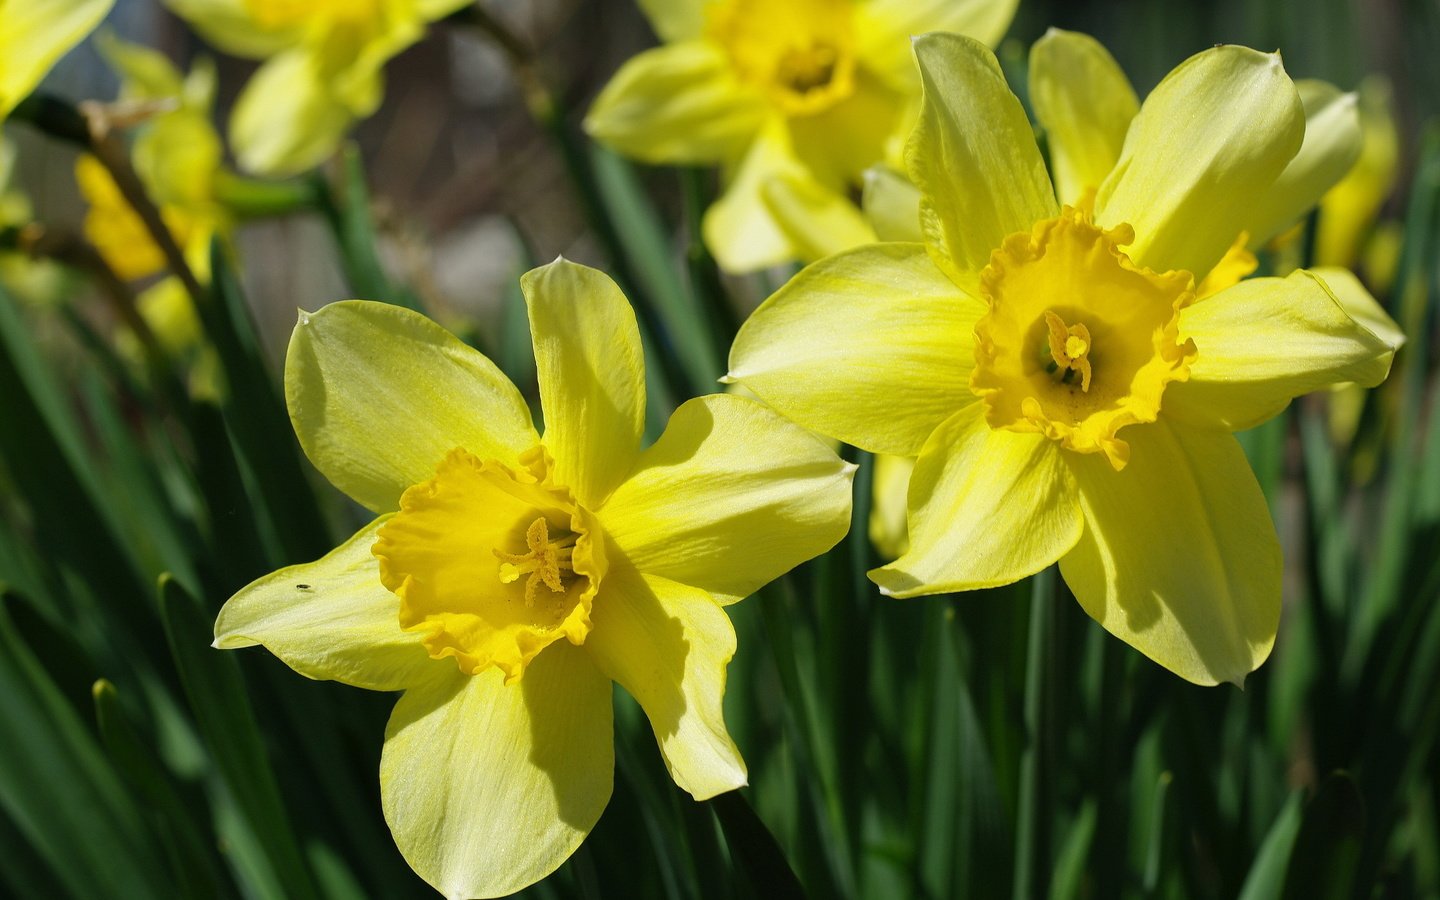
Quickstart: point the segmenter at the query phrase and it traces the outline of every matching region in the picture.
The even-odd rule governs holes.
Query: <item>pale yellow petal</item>
[[[841,461],[823,441],[755,401],[728,395],[714,395],[685,402],[675,413],[658,441],[641,455],[636,468],[599,512],[603,527],[621,553],[642,571],[706,590],[723,603],[738,601],[793,567],[828,550],[842,538],[850,523],[852,466]]]
[[[1200,279],[1219,260],[1244,227],[1251,207],[1272,185],[1301,147],[1306,126],[1300,99],[1278,56],[1237,46],[1227,45],[1200,52],[1173,70],[1145,100],[1130,128],[1117,166],[1098,190],[1095,221],[1106,228],[1128,222],[1137,235],[1127,252],[1137,264],[1159,271],[1184,268]]]
[[[952,416],[934,434],[921,452],[910,480],[908,507],[909,550],[895,562],[868,573],[886,596],[904,597],[990,587],[1013,582],[1044,569],[1068,551],[1080,537],[1082,522],[1073,478],[1064,463],[1059,444],[1039,435],[991,429],[978,403]]]
[[[907,500],[910,479],[917,459],[878,453],[874,458],[872,504],[868,530],[869,537],[883,559],[894,560],[908,552]]]
[[[1361,153],[1362,136],[1356,94],[1342,92],[1332,85],[1321,81],[1303,80],[1296,83],[1306,117],[1304,140],[1301,148],[1269,190],[1253,199],[1244,229],[1250,236],[1250,247],[1258,249],[1314,208],[1324,194],[1352,168]]]
[[[1176,426],[1163,420],[1125,430],[1132,451],[1128,466],[1117,472],[1099,455],[1066,455],[1076,475],[1086,529],[1075,549],[1061,560],[1061,574],[1087,613],[1112,633],[1179,676],[1197,684],[1242,683],[1246,675],[1264,662],[1274,642],[1280,613],[1282,558],[1266,502],[1237,441],[1224,431]]]
[[[796,257],[803,261],[812,261],[862,245],[875,242],[877,236],[862,213],[848,197],[823,185],[799,171],[787,170],[772,176],[761,186],[761,194],[772,218],[794,249]]]
[[[555,480],[571,489],[578,503],[591,509],[598,508],[629,471],[639,451],[646,401],[644,360],[634,311],[616,284],[603,272],[561,259],[526,273],[520,281],[528,308],[545,427],[544,442],[555,459]]]
[[[910,47],[910,38],[930,32],[947,32],[968,36],[988,46],[996,46],[1008,30],[1018,5],[1018,0],[868,0],[855,6],[856,53],[864,64],[897,86],[912,90],[918,86],[918,74]]]
[[[657,35],[664,41],[671,42],[691,39],[699,36],[705,28],[705,7],[714,0],[638,0],[638,5],[650,22]]]
[[[1401,155],[1400,134],[1395,119],[1391,86],[1383,76],[1371,75],[1359,87],[1359,111],[1362,133],[1362,146],[1359,159],[1347,174],[1322,199],[1315,253],[1319,264],[1329,266],[1353,266],[1360,255],[1363,240],[1370,232],[1382,207],[1394,189]]]
[[[32,92],[57,61],[95,29],[110,11],[115,0],[5,0],[0,5],[0,121],[7,117],[17,104]]]
[[[881,164],[865,170],[862,207],[880,241],[921,242],[925,239],[920,227],[920,191],[901,173]]]
[[[788,262],[800,256],[799,249],[776,220],[764,195],[764,186],[779,173],[793,172],[801,179],[810,177],[794,154],[788,130],[783,120],[775,116],[764,126],[733,171],[726,174],[726,185],[721,195],[705,213],[702,224],[703,239],[722,270],[734,274],[750,272]]]
[[[238,592],[221,608],[215,626],[215,646],[223,650],[262,645],[301,675],[318,680],[336,680],[356,687],[387,691],[402,690],[456,670],[452,661],[431,659],[417,634],[403,632],[398,621],[399,600],[380,583],[378,564],[371,551],[377,531],[390,518],[383,515],[319,561],[285,568],[258,579]]]
[[[932,263],[923,245],[889,243],[866,246],[823,260],[804,269],[753,313],[740,330],[731,349],[729,381],[738,381],[785,416],[814,431],[875,452],[915,455],[935,428],[958,409],[975,401],[968,387],[973,364],[974,324],[986,310],[982,302],[962,292]]]
[[[645,51],[627,61],[600,93],[586,117],[585,128],[592,137],[628,156],[650,163],[713,163],[737,155],[759,131],[769,111],[764,95],[739,80],[722,46],[710,41],[694,40]]]
[[[1395,347],[1352,317],[1324,281],[1303,269],[1285,278],[1249,279],[1181,312],[1180,337],[1192,339],[1199,352],[1186,381],[1169,385],[1163,401],[1163,413],[1197,423],[1238,430],[1251,427],[1282,411],[1292,398],[1338,383],[1355,382],[1367,387],[1380,383],[1388,373]]]
[[[1078,206],[1087,192],[1097,190],[1119,159],[1128,128],[1139,110],[1139,102],[1126,76],[1104,46],[1088,35],[1051,28],[1032,48],[1029,60],[1029,91],[1036,118],[1048,137],[1053,180],[1060,203]]]
[[[1347,315],[1393,349],[1398,350],[1407,341],[1399,325],[1389,315],[1370,292],[1350,270],[1336,267],[1318,267],[1309,271],[1324,282]]]
[[[914,44],[924,87],[923,109],[906,151],[908,174],[922,192],[922,227],[937,262],[960,281],[965,273],[979,272],[1005,237],[1058,213],[1052,187],[1023,108],[1009,88],[993,54],[979,42],[959,35],[931,34],[917,39]]]
[[[246,84],[231,114],[230,137],[239,164],[248,171],[269,176],[292,175],[312,168],[334,153],[357,115],[368,115],[374,108],[358,111],[348,108],[313,55],[305,48],[286,51],[265,61]],[[378,91],[379,74],[373,75]]]
[[[736,649],[735,631],[725,611],[704,591],[623,566],[612,569],[595,604],[594,627],[584,647],[602,673],[622,685],[638,701],[648,716],[665,762],[675,783],[701,801],[747,784],[747,768],[726,727],[723,714],[726,668]]]
[[[452,448],[463,447],[482,459],[497,459],[512,465],[518,455],[538,443],[524,399],[493,363],[423,315],[396,306],[359,300],[330,304],[315,313],[302,313],[290,342],[285,371],[285,391],[291,419],[304,452],[329,481],[359,503],[377,512],[394,511],[405,488],[433,477],[437,465]]]
[[[227,53],[249,58],[263,58],[271,56],[297,44],[304,36],[304,27],[266,28],[253,16],[247,0],[161,0],[167,7],[186,21],[208,42]]]
[[[380,769],[380,785],[385,818],[400,851],[418,875],[451,900],[505,896],[537,882],[558,868],[577,848],[596,823],[611,794],[614,770],[611,687],[582,650],[561,642],[535,658],[518,684],[506,686],[496,668],[471,677],[460,673],[405,692],[388,722]]]

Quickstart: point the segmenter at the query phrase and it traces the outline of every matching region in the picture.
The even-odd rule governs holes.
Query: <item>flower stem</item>
[[[1049,712],[1047,683],[1054,673],[1051,663],[1056,581],[1055,567],[1051,566],[1033,577],[1028,643],[1024,705],[1024,718],[1026,741],[1021,761],[1019,792],[1017,809],[1015,864],[1012,897],[1017,900],[1045,895],[1045,861],[1048,857],[1049,811],[1049,794],[1051,786],[1045,776],[1045,760],[1046,728]]]

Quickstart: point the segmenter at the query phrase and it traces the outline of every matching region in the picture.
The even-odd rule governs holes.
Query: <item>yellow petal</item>
[[[724,724],[723,709],[726,669],[737,647],[734,629],[725,611],[704,591],[622,566],[611,573],[595,603],[594,628],[584,647],[602,673],[623,686],[640,703],[650,721],[671,776],[679,786],[701,801],[747,784],[747,769]]]
[[[769,109],[762,93],[740,82],[721,45],[708,41],[694,40],[645,51],[627,61],[600,93],[586,118],[584,127],[592,137],[624,154],[651,163],[713,163],[740,153],[761,128]]]
[[[731,349],[729,381],[739,381],[767,403],[805,428],[877,452],[916,456],[931,432],[956,410],[975,400],[968,387],[973,364],[974,324],[986,312],[983,303],[959,290],[931,261],[923,244],[874,244],[819,261],[803,270],[756,310],[741,328]]]
[[[1323,280],[1302,269],[1285,278],[1262,278],[1245,281],[1181,312],[1180,336],[1193,340],[1198,352],[1187,381],[1170,384],[1163,402],[1163,415],[1181,417],[1191,422],[1239,430],[1251,427],[1282,411],[1292,398],[1337,383],[1353,381],[1368,387],[1380,383],[1388,373],[1395,348],[1351,316]]]
[[[121,98],[128,100],[160,100],[178,98],[184,93],[184,77],[164,53],[140,44],[123,40],[108,31],[102,31],[96,38],[95,44],[108,64],[121,77]]]
[[[1316,206],[1322,196],[1352,168],[1361,153],[1362,136],[1356,94],[1344,93],[1326,82],[1303,80],[1296,83],[1306,117],[1303,145],[1269,190],[1252,200],[1245,230],[1250,234],[1250,248],[1261,247]]]
[[[850,522],[852,466],[842,462],[824,442],[753,400],[727,395],[714,395],[686,402],[675,412],[660,439],[643,453],[633,474],[618,488],[598,514],[603,528],[621,552],[640,570],[708,591],[723,603],[736,602],[793,567],[828,550],[844,536]]]
[[[5,0],[0,6],[0,120],[4,119],[20,101],[30,94],[59,59],[80,42],[108,15],[115,0]]]
[[[1200,279],[1219,260],[1245,225],[1252,205],[1265,193],[1300,149],[1305,129],[1304,113],[1296,89],[1285,72],[1278,54],[1267,54],[1229,44],[1196,54],[1169,73],[1145,100],[1129,131],[1119,163],[1097,192],[1096,222],[1106,228],[1128,222],[1137,233],[1128,253],[1137,264],[1156,270],[1185,269]]]
[[[865,170],[862,200],[862,208],[881,241],[923,242],[924,237],[920,227],[920,191],[901,173],[882,164]]]
[[[1083,526],[1074,483],[1057,444],[1039,435],[990,429],[978,402],[947,420],[924,446],[910,480],[908,521],[910,548],[899,560],[868,573],[886,596],[906,597],[1008,584],[1039,571],[1065,554],[1079,538]]]
[[[250,58],[263,58],[271,56],[299,42],[304,36],[304,27],[268,28],[261,25],[252,14],[248,0],[163,0],[166,6],[189,23],[209,43],[227,53]]]
[[[260,175],[279,176],[295,174],[315,166],[334,153],[357,114],[368,115],[374,108],[357,112],[347,107],[309,50],[301,48],[279,54],[265,61],[244,87],[230,118],[230,136],[236,156],[242,168]],[[379,74],[372,75],[378,91]]]
[[[1029,63],[1030,96],[1037,120],[1048,136],[1055,189],[1061,203],[1078,206],[1087,192],[1097,190],[1119,159],[1127,131],[1139,108],[1138,99],[1126,76],[1104,46],[1088,35],[1051,28],[1032,48]]]
[[[1406,339],[1399,326],[1389,315],[1353,273],[1347,269],[1332,267],[1319,267],[1310,271],[1324,282],[1344,311],[1358,324],[1367,329],[1392,349],[1397,350],[1405,343]]]
[[[904,555],[908,551],[907,504],[909,482],[916,463],[915,459],[878,453],[874,458],[872,508],[868,528],[869,537],[883,558],[892,560]]]
[[[448,898],[502,897],[528,886],[554,871],[572,854],[593,827],[611,796],[614,769],[611,686],[580,649],[561,643],[538,656],[519,683],[505,686],[498,669],[471,676],[458,674],[407,691],[396,706],[387,725],[379,775],[384,814],[397,845],[415,872]]]
[[[377,512],[394,511],[404,489],[433,477],[437,463],[453,448],[462,447],[478,457],[510,463],[538,442],[524,399],[493,363],[423,315],[395,306],[359,300],[330,304],[315,313],[302,313],[291,339],[286,362],[285,391],[291,419],[305,454],[331,483],[359,503]]]
[[[1268,657],[1276,634],[1280,610],[1282,559],[1279,545],[1264,497],[1235,438],[1219,430],[1184,427],[1163,420],[1127,430],[1132,452],[1129,465],[1118,473],[1099,456],[1070,454],[1085,517],[1085,533],[1073,551],[1061,560],[1061,574],[1087,613],[1109,631],[1177,675],[1197,684],[1239,683]]]
[[[1007,235],[1024,230],[1058,212],[1048,176],[1023,108],[1008,87],[994,55],[979,42],[958,35],[930,34],[914,40],[924,88],[922,112],[906,151],[908,174],[922,192],[922,226],[937,262],[959,280],[963,273],[978,272]]]
[[[838,191],[848,191],[859,185],[866,169],[879,162],[902,166],[904,143],[909,136],[919,109],[917,96],[908,96],[892,89],[867,72],[861,71],[854,76],[852,92],[842,100],[814,114],[789,117],[788,126],[795,155],[818,181]]]
[[[699,36],[705,28],[705,8],[710,0],[638,0],[638,5],[651,24],[655,32],[663,41],[670,42],[685,40]]]
[[[561,259],[526,273],[520,281],[528,307],[545,428],[544,441],[555,461],[554,480],[569,487],[581,506],[597,509],[629,471],[638,452],[644,423],[645,377],[643,354],[634,312],[619,288],[605,273]]]
[[[856,5],[855,15],[856,52],[864,64],[898,87],[913,90],[918,84],[915,64],[909,41],[914,36],[931,32],[948,32],[968,36],[988,46],[996,46],[1008,30],[1018,5],[1018,0],[871,0]]]
[[[1322,199],[1315,253],[1320,264],[1330,266],[1352,266],[1360,254],[1362,241],[1374,226],[1376,218],[1395,185],[1400,157],[1400,136],[1395,119],[1391,86],[1383,76],[1371,75],[1359,85],[1359,113],[1362,132],[1362,146],[1359,159],[1350,171]]]
[[[379,528],[388,520],[388,516],[377,519],[319,561],[284,568],[255,581],[235,594],[222,608],[215,624],[215,646],[223,650],[262,645],[301,675],[318,680],[334,680],[370,690],[399,691],[455,671],[453,663],[430,658],[418,635],[401,630],[398,618],[399,600],[380,583],[378,563],[370,551]]]
[[[748,148],[733,173],[727,173],[725,190],[706,212],[702,224],[703,238],[720,268],[732,274],[739,274],[789,262],[799,256],[799,250],[776,220],[764,195],[764,186],[779,173],[792,172],[801,180],[809,177],[802,163],[795,157],[785,121],[775,116],[764,127]]]
[[[766,180],[762,186],[761,193],[773,219],[794,249],[796,257],[804,261],[812,261],[862,245],[875,242],[876,235],[861,212],[847,196],[828,188],[801,172],[792,170],[782,172]]]

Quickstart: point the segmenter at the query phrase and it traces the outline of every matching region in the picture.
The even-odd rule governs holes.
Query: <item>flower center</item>
[[[1164,388],[1169,382],[1186,379],[1195,355],[1194,345],[1178,338],[1178,311],[1194,299],[1194,279],[1188,271],[1158,273],[1135,266],[1119,248],[1133,240],[1133,230],[1126,224],[1106,231],[1095,226],[1084,212],[1067,206],[1058,217],[1006,238],[981,274],[981,292],[990,309],[976,325],[976,360],[971,389],[984,400],[987,422],[994,428],[1041,433],[1075,452],[1104,453],[1117,471],[1128,462],[1129,446],[1116,435],[1126,425],[1154,421],[1159,414]]]
[[[1051,360],[1046,370],[1063,383],[1070,384],[1078,372],[1083,393],[1089,391],[1093,371],[1088,356],[1091,345],[1091,338],[1087,328],[1083,323],[1068,327],[1061,317],[1050,310],[1045,310],[1044,317],[1050,334],[1047,346]]]
[[[507,584],[517,581],[521,575],[528,575],[525,585],[525,602],[527,606],[534,606],[538,586],[542,584],[554,593],[563,593],[566,588],[561,576],[562,571],[573,575],[573,549],[578,536],[567,532],[559,540],[551,541],[547,521],[543,516],[535,519],[526,532],[527,553],[511,554],[497,548],[491,551],[501,562],[498,573],[500,582]]]
[[[453,657],[463,671],[475,674],[495,665],[512,684],[536,655],[561,637],[580,645],[589,633],[592,602],[606,568],[600,534],[593,515],[576,504],[569,491],[550,479],[551,464],[542,447],[522,455],[518,469],[494,460],[481,460],[461,448],[451,451],[437,467],[435,478],[410,487],[401,498],[401,509],[380,530],[372,552],[379,560],[382,583],[400,598],[399,619],[403,629],[420,633],[432,658]]]
[[[850,0],[794,0],[778,3],[755,0],[726,0],[708,8],[707,33],[725,47],[741,80],[763,89],[786,114],[797,116],[813,115],[831,107],[853,93],[855,64]]]

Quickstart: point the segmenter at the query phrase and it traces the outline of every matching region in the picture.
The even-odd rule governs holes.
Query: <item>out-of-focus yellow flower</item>
[[[383,68],[388,60],[422,38],[426,24],[464,6],[467,0],[165,0],[215,46],[236,55],[265,60],[239,97],[230,122],[230,141],[242,168],[263,175],[289,175],[314,167],[334,152],[353,122],[375,113],[383,96]]]
[[[1364,81],[1359,88],[1359,117],[1363,138],[1358,158],[1345,176],[1321,198],[1319,223],[1315,249],[1318,264],[1353,268],[1384,204],[1394,187],[1399,160],[1399,136],[1393,113],[1390,84],[1383,77],[1373,76]]]
[[[203,281],[206,276],[211,238],[229,228],[229,215],[216,197],[215,184],[222,171],[223,146],[210,121],[215,89],[214,68],[207,62],[198,63],[188,76],[182,76],[162,53],[108,36],[99,42],[103,53],[121,77],[121,103],[154,104],[158,111],[138,128],[134,148],[135,168],[148,193],[160,208],[162,217]],[[143,279],[166,269],[164,256],[103,165],[91,155],[77,158],[75,178],[89,207],[83,230],[118,276],[127,280]]]
[[[329,556],[261,578],[228,601],[216,622],[216,647],[264,646],[302,674],[376,690],[404,691],[387,728],[380,775],[384,811],[399,848],[418,873],[448,897],[493,897],[516,891],[554,871],[582,841],[607,803],[612,785],[611,681],[619,682],[644,707],[675,783],[701,800],[746,784],[746,768],[722,721],[722,695],[736,636],[723,607],[837,543],[848,527],[852,470],[822,442],[755,401],[718,394],[680,406],[656,444],[640,450],[645,403],[642,349],[633,312],[613,281],[596,271],[561,260],[524,276],[546,433],[537,436],[523,397],[491,362],[418,313],[378,303],[351,300],[301,315],[286,358],[286,398],[301,445],[329,481],[380,516]]]
[[[95,29],[110,11],[115,0],[0,0],[0,121],[8,116],[17,104],[32,92],[57,61]]]
[[[1196,287],[1259,218],[1314,202],[1326,187],[1312,169],[1327,166],[1327,154],[1307,153],[1306,112],[1277,55],[1226,45],[1196,55],[1172,71],[1146,99],[1103,166],[1072,149],[1072,172],[1103,171],[1093,202],[1083,200],[1086,175],[1052,186],[1022,107],[1008,89],[994,56],[976,40],[929,34],[915,43],[925,88],[921,118],[907,150],[908,173],[920,190],[923,243],[875,243],[809,266],[757,310],[736,337],[729,376],[805,427],[878,453],[918,457],[909,490],[909,551],[870,576],[893,597],[965,590],[1013,582],[1055,562],[1084,609],[1107,629],[1172,671],[1195,683],[1239,682],[1267,657],[1279,618],[1281,552],[1264,498],[1232,433],[1282,411],[1293,397],[1339,381],[1376,384],[1386,376],[1400,334],[1368,295],[1348,299],[1316,272],[1246,280],[1197,300]],[[1090,87],[1079,72],[1056,83],[1078,105]],[[1073,144],[1057,118],[1046,112],[1052,144]]]
[[[890,561],[908,553],[909,543],[907,527],[907,499],[909,482],[915,466],[914,458],[877,453],[874,458],[874,469],[872,487],[872,504],[868,530],[871,541],[882,556]]]
[[[992,44],[1004,36],[1017,4],[1010,0],[644,0],[640,3],[666,46],[644,52],[625,64],[596,101],[585,123],[592,136],[628,155],[651,163],[724,164],[725,191],[704,217],[704,238],[722,268],[739,273],[799,258],[809,260],[876,239],[850,197],[866,168],[885,159],[897,163],[913,120],[920,87],[910,48],[910,35],[933,30],[960,32]]]

